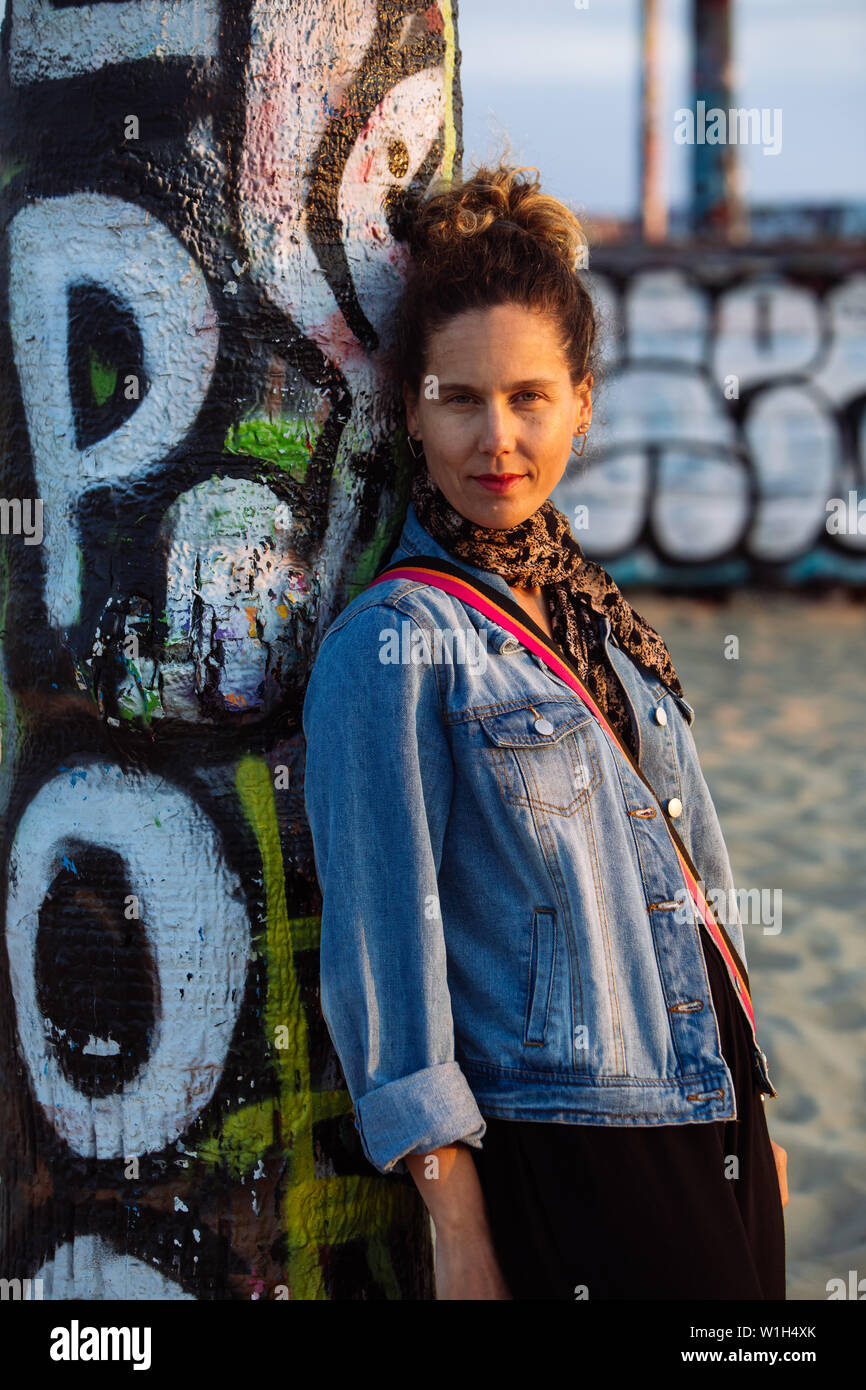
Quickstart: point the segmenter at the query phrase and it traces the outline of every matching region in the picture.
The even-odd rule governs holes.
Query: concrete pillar
[[[460,158],[457,41],[451,0],[194,0],[78,5],[8,0],[2,35],[2,229],[0,681],[3,949],[0,953],[0,1275],[42,1279],[44,1298],[411,1299],[431,1296],[429,1222],[410,1177],[380,1176],[364,1161],[344,1084],[318,1005],[317,952],[320,899],[304,812],[299,717],[307,673],[322,627],[368,579],[396,529],[410,474],[391,445],[400,402],[382,371],[389,322],[407,260],[397,235],[402,204]]]

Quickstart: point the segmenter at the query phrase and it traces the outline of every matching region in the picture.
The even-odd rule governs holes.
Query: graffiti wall
[[[44,1298],[309,1299],[430,1297],[431,1275],[427,1216],[409,1175],[382,1177],[364,1160],[343,1079],[318,1007],[317,959],[320,900],[304,813],[299,709],[318,633],[369,578],[398,530],[410,472],[392,448],[397,405],[382,369],[388,323],[407,261],[398,233],[401,207],[459,159],[456,34],[449,0],[191,0],[77,5],[64,0],[8,0],[2,31],[2,179],[0,692],[3,948],[0,954],[0,1277],[40,1280]]]
[[[602,364],[594,418],[584,455],[572,461],[553,499],[568,516],[586,552],[603,563],[620,583],[656,583],[680,587],[784,584],[826,581],[863,586],[866,575],[866,254],[859,250],[715,251],[705,248],[653,251],[609,247],[593,253],[590,276],[603,327]]]

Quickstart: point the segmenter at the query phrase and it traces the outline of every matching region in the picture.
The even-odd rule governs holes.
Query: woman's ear
[[[417,393],[412,390],[408,383],[404,380],[402,384],[402,393],[406,411],[407,429],[410,435],[414,435],[418,428]]]
[[[592,389],[594,382],[592,374],[588,374],[575,389],[575,413],[572,433],[585,432],[589,428],[592,418]]]

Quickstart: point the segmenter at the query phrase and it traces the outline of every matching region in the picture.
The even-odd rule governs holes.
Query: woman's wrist
[[[406,1155],[407,1166],[421,1194],[435,1227],[437,1238],[443,1241],[489,1239],[490,1233],[482,1190],[470,1149],[459,1141],[426,1154]]]

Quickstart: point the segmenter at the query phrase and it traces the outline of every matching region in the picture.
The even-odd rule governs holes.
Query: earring
[[[578,434],[582,436],[582,441],[580,449],[573,449],[573,453],[575,457],[581,457],[584,451],[588,434],[588,426],[580,430]],[[573,439],[577,437],[576,434]]]
[[[409,435],[408,438],[408,445],[413,456],[416,460],[421,458],[423,454],[423,442],[419,441],[421,444],[421,449],[417,454],[413,447],[413,436]]]

